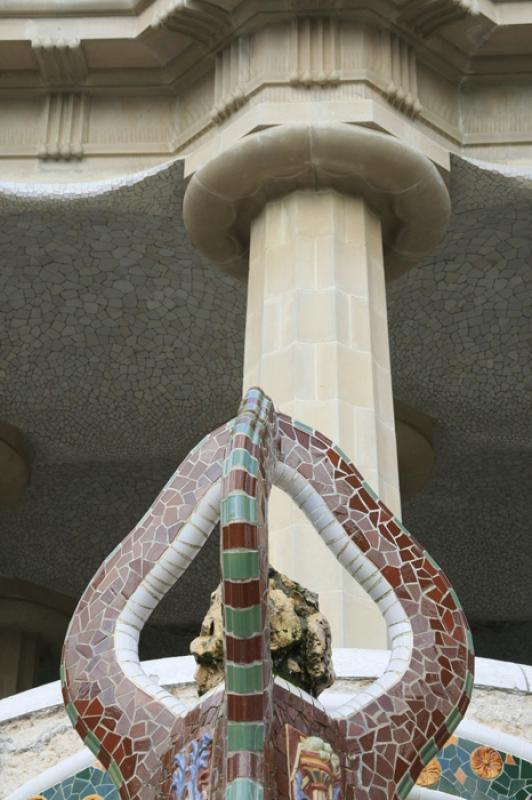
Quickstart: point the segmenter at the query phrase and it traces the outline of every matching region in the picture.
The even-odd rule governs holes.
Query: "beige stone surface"
[[[532,694],[511,693],[494,689],[485,689],[475,688],[470,706],[466,714],[466,719],[477,722],[515,736],[521,737],[528,742],[532,741]]]
[[[186,153],[192,171],[235,141],[264,126],[304,120],[326,119],[373,126],[409,142],[447,170],[449,152],[487,153],[500,160],[531,158],[530,85],[523,78],[530,70],[530,3],[445,1],[421,10],[415,3],[392,0],[373,9],[370,25],[364,8],[345,2],[321,4],[314,2],[274,2],[271,15],[260,15],[260,5],[252,0],[186,4],[154,0],[86,0],[63,2],[5,0],[2,4],[0,42],[5,53],[0,91],[3,128],[0,134],[0,156],[8,162],[2,174],[28,178],[43,169],[60,181],[64,161],[75,168],[76,180],[91,174],[99,157],[107,157],[109,171],[115,169],[117,156],[134,163],[140,157]],[[494,122],[494,109],[504,110]]]
[[[244,374],[244,388],[260,384],[281,410],[324,432],[342,447],[384,501],[399,515],[400,505],[386,313],[385,285],[380,222],[361,199],[327,191],[300,191],[271,202],[252,224]],[[269,514],[271,559],[274,566],[319,592],[321,605],[332,626],[334,646],[386,646],[384,623],[374,603],[342,569],[292,501],[273,490]]]
[[[0,723],[0,757],[1,797],[7,797],[9,793],[25,782],[67,757],[77,752],[83,746],[80,737],[72,727],[64,709],[60,707],[54,709],[41,711],[10,721]]]

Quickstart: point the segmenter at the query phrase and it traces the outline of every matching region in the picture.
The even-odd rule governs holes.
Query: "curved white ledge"
[[[443,180],[432,162],[411,147],[391,136],[355,125],[325,122],[312,124],[302,123],[275,126],[243,138],[215,157],[194,174],[185,194],[183,216],[193,244],[223,270],[241,278],[246,277],[251,222],[270,200],[301,189],[332,189],[339,192],[363,197],[380,218],[383,232],[384,256],[387,278],[394,278],[415,264],[436,247],[446,230],[450,213],[450,199]]]
[[[449,800],[451,797],[456,799],[456,795],[454,795],[418,786],[415,785],[408,796],[408,800]]]
[[[187,710],[186,706],[162,687],[155,676],[148,674],[139,661],[138,648],[141,631],[154,609],[187,568],[210,536],[218,520],[221,494],[221,480],[209,488],[174,541],[127,600],[116,621],[114,636],[114,646],[117,660],[123,672],[136,686],[156,699],[178,716]],[[161,521],[156,518],[151,523],[155,528]]]

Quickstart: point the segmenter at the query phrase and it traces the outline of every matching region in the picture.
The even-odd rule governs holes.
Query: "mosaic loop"
[[[315,781],[327,781],[331,798],[403,799],[462,718],[472,690],[474,657],[470,632],[455,593],[441,569],[376,496],[340,448],[318,432],[275,411],[270,400],[257,388],[245,396],[238,418],[206,437],[187,457],[141,521],[101,566],[81,599],[66,637],[61,678],[67,711],[78,733],[103,764],[124,800],[195,796],[217,800],[253,800],[264,797],[301,799]],[[392,656],[383,675],[330,715],[308,694],[272,674],[268,640],[267,581],[267,502],[272,482],[285,491],[299,505],[338,560],[378,604],[387,626]],[[221,552],[224,608],[225,684],[202,698],[190,711],[145,675],[138,660],[139,633],[156,605],[190,565],[221,515]],[[196,770],[195,754],[203,754]]]

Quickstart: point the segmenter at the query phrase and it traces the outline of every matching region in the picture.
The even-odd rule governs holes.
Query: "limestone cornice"
[[[322,119],[368,126],[408,141],[446,170],[450,152],[472,154],[476,147],[529,149],[532,145],[532,2],[510,3],[491,0],[266,0],[156,0],[152,2],[75,0],[61,4],[61,13],[53,13],[44,0],[25,2],[0,1],[0,158],[64,160],[87,159],[120,155],[138,157],[185,155],[189,172],[234,141],[258,129],[287,122]],[[493,108],[502,109],[494,119]]]
[[[342,124],[317,123],[282,125],[249,136],[211,160],[194,174],[185,193],[183,211],[184,221],[194,245],[223,270],[240,278],[247,276],[250,223],[270,199],[303,189],[333,189],[341,193],[363,197],[381,220],[387,278],[395,278],[433,250],[442,238],[448,224],[450,209],[449,195],[441,176],[429,160],[393,137],[359,127]]]
[[[191,44],[199,44],[215,52],[226,43],[229,36],[256,31],[266,25],[307,16],[329,16],[391,30],[403,37],[429,61],[443,61],[450,72],[461,78],[484,73],[486,58],[499,75],[512,72],[516,56],[521,58],[520,73],[524,64],[532,72],[531,38],[532,34],[532,0],[517,3],[488,0],[336,0],[248,0],[238,4],[233,0],[72,0],[58,5],[47,0],[4,0],[0,4],[0,16],[3,20],[0,40],[10,44],[10,60],[14,71],[24,70],[21,86],[36,87],[25,51],[33,40],[77,40],[93,44],[89,68],[94,74],[90,83],[97,86],[102,71],[129,72],[132,82],[138,78],[134,73],[140,67],[151,70],[149,80],[163,86],[167,76],[156,68],[180,58]],[[119,66],[109,42],[123,50]],[[145,48],[158,56],[150,61]]]
[[[60,6],[49,0],[3,0],[0,6],[0,16],[18,17],[49,16],[58,17],[85,14],[122,14],[137,15],[155,0],[63,0]]]
[[[43,82],[50,86],[72,86],[81,85],[85,82],[88,72],[87,62],[79,38],[67,40],[59,38],[55,39],[33,40],[32,45]]]
[[[532,0],[445,0],[437,0],[429,4],[422,0],[404,0],[397,4],[404,19],[410,19],[415,27],[427,35],[443,24],[451,24],[468,14],[479,14],[500,25],[519,24],[532,19]],[[62,0],[59,6],[54,0],[3,0],[0,4],[0,17],[68,17],[88,15],[126,15],[137,16],[150,6],[156,4],[159,0]],[[323,13],[353,6],[357,3],[341,0],[283,0],[283,6],[294,13],[312,11]],[[214,8],[229,10],[234,8],[239,4],[234,0],[210,0],[210,5]]]

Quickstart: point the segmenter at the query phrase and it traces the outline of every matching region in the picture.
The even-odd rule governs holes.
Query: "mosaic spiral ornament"
[[[360,800],[403,800],[464,715],[472,691],[474,656],[470,631],[456,595],[440,567],[379,500],[341,449],[320,433],[277,412],[260,388],[248,390],[237,417],[209,435],[189,454],[136,527],[108,557],[84,592],[68,629],[60,675],[67,712],[79,735],[108,771],[123,800],[270,800],[311,800],[326,788],[327,797]],[[272,673],[267,606],[267,503],[272,483],[287,492],[302,509],[336,558],[377,603],[386,622],[391,656],[384,674],[330,715],[316,699]],[[209,536],[220,519],[225,643],[225,683],[202,697],[192,709],[182,704],[143,672],[138,657],[139,635],[151,612],[188,567]]]

